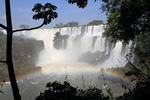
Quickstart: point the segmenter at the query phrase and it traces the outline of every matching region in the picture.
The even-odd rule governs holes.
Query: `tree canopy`
[[[110,37],[115,41],[120,40],[124,42],[127,42],[131,40],[135,42],[136,46],[133,46],[133,53],[132,51],[130,56],[130,54],[128,54],[126,58],[127,58],[128,64],[125,66],[130,66],[130,70],[126,73],[126,75],[131,76],[136,76],[137,79],[132,78],[132,81],[137,80],[137,84],[135,88],[131,91],[116,99],[119,100],[140,100],[149,98],[149,93],[150,93],[149,89],[150,85],[150,64],[149,60],[150,56],[150,34],[150,10],[149,3],[150,5],[150,0],[100,0],[103,2],[101,6],[101,8],[107,15],[107,21],[106,28],[104,33],[109,37]],[[76,1],[77,4],[81,4],[77,2],[81,2],[78,0],[69,0],[73,3]],[[134,52],[134,59],[133,61],[134,62],[130,61],[130,57],[133,58],[133,54]],[[87,2],[87,0],[83,1]],[[145,95],[140,95],[143,94]]]
[[[141,34],[144,34],[150,31],[149,26],[150,28],[150,10],[149,5],[150,1],[148,0],[101,0],[105,3],[103,3],[101,9],[102,7],[103,11],[106,11],[108,16],[107,19],[107,25],[105,33],[106,34],[109,36],[110,36],[115,40],[121,40],[126,42],[130,40],[134,40],[135,38],[136,37]]]
[[[94,20],[90,22],[86,25],[97,25],[104,24],[102,20]]]
[[[79,8],[83,8],[87,6],[88,2],[88,0],[65,0],[69,2],[68,3],[72,4],[76,3]]]
[[[29,25],[22,24],[18,26],[20,27],[18,28],[29,28]]]
[[[70,85],[71,84],[66,81],[63,81],[65,82],[61,84],[61,83],[56,81],[54,82],[50,83],[52,82],[47,83],[46,88],[47,86],[47,90],[46,90],[37,97],[36,98],[35,100],[109,100],[109,97],[104,95],[102,92],[102,90],[94,87],[90,87],[87,89],[86,90],[78,89]]]
[[[149,26],[150,28],[150,6],[149,8],[150,1],[148,0],[101,0],[102,2],[102,4],[100,8],[105,12],[107,13],[107,25],[105,33],[106,35],[111,37],[115,40],[119,40],[127,42],[127,41],[132,40],[136,37],[141,34],[143,34],[150,31]],[[79,7],[83,8],[87,6],[88,2],[88,0],[67,0],[68,2],[68,3],[72,4],[76,3],[78,7]],[[97,0],[93,0],[94,2],[99,1]]]

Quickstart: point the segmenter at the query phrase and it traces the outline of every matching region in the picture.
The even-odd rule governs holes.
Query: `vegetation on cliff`
[[[26,40],[22,38],[18,37],[15,36],[13,40],[12,50],[13,52],[13,59],[16,76],[17,75],[23,74],[29,71],[30,70],[35,68],[36,61],[38,57],[39,52],[44,48],[44,46],[43,41],[39,41],[31,39]],[[4,61],[6,58],[6,44],[5,46],[6,42],[6,35],[2,34],[4,33],[0,31],[0,59]],[[0,66],[0,79],[4,80],[6,77],[6,81],[8,78],[8,74],[7,69],[8,71],[6,64],[1,63]]]
[[[54,28],[58,28],[69,27],[73,27],[86,26],[99,25],[103,25],[105,23],[101,20],[94,20],[92,21],[87,24],[83,25],[79,25],[79,22],[74,22],[74,21],[66,23],[66,24],[61,23],[57,24],[56,25]]]

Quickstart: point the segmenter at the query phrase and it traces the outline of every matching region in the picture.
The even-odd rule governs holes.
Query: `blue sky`
[[[29,25],[31,27],[37,26],[41,24],[43,22],[39,21],[36,21],[32,19],[32,16],[35,14],[32,11],[33,6],[37,3],[41,3],[44,4],[48,2],[54,4],[52,5],[56,5],[57,7],[58,18],[53,20],[52,20],[51,24],[45,26],[42,28],[51,28],[55,26],[57,24],[55,23],[60,23],[60,22],[65,24],[68,22],[72,21],[76,21],[80,23],[80,25],[86,24],[91,21],[94,20],[103,20],[106,24],[106,17],[105,13],[101,13],[103,12],[99,9],[101,5],[101,3],[99,0],[95,3],[94,4],[94,0],[89,0],[88,5],[86,8],[82,9],[83,8],[78,8],[75,3],[74,5],[68,4],[66,0],[9,0],[11,1],[12,19],[13,23],[13,27],[16,28],[20,25],[23,24]],[[5,24],[5,5],[4,1],[6,0],[0,0],[0,23]]]

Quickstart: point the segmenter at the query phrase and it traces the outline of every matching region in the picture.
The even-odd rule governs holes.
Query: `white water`
[[[82,63],[77,60],[86,53],[89,52],[93,53],[99,52],[93,60],[91,56],[89,56],[85,59],[89,59],[99,63],[96,63],[98,64],[93,66],[97,67],[102,68],[118,67],[122,67],[126,64],[125,55],[129,52],[129,48],[131,44],[125,46],[119,41],[115,44],[110,42],[106,37],[103,37],[104,27],[103,25],[99,25],[97,26],[89,26],[84,28],[82,27],[72,27],[74,28],[69,27],[58,29],[60,28],[48,29],[41,29],[29,31],[25,31],[16,33],[13,34],[17,36],[21,36],[24,38],[33,38],[39,40],[43,40],[44,42],[44,48],[39,55],[39,58],[37,58],[37,65],[43,67],[53,67],[61,65],[61,66],[66,68],[66,70],[69,65],[74,65]],[[68,80],[74,87],[78,86],[79,88],[83,88],[82,77],[84,75],[84,79],[86,88],[90,86],[94,86],[100,88],[105,92],[106,88],[110,88],[117,93],[123,93],[124,89],[123,91],[119,84],[112,84],[111,82],[107,81],[106,80],[107,87],[105,87],[103,78],[99,72],[86,72],[88,71],[78,73],[78,72],[73,70],[69,73],[61,74],[61,71],[54,73],[53,72],[47,75],[42,73],[37,76],[25,78],[18,81],[18,83],[21,95],[23,99],[24,100],[32,99],[33,100],[42,92],[46,89],[45,88],[46,83],[51,82],[56,80],[60,81],[64,81],[67,74],[68,78]],[[57,32],[60,32],[61,35],[68,35],[69,37],[67,40],[67,48],[65,49],[58,49],[60,50],[55,49],[53,45],[54,43],[53,41]],[[12,100],[13,97],[11,91],[11,89],[10,85],[4,92],[5,94],[0,96],[0,100]],[[79,39],[76,44],[74,43],[76,38],[77,36]],[[64,46],[64,42],[62,42],[63,47]],[[83,63],[87,63],[89,62],[85,62]]]
[[[43,40],[45,48],[44,49],[39,55],[39,57],[37,61],[37,65],[44,67],[46,66],[47,67],[53,65],[66,65],[79,63],[78,60],[82,55],[88,52],[88,51],[92,53],[99,52],[100,55],[96,55],[98,56],[94,59],[95,63],[97,59],[98,64],[95,66],[102,68],[118,67],[122,67],[125,66],[126,62],[125,56],[129,51],[129,49],[130,45],[125,45],[124,48],[122,42],[118,41],[116,44],[112,43],[105,37],[103,37],[104,27],[104,25],[99,25],[97,26],[75,27],[56,28],[52,29],[41,29],[25,32],[27,31],[16,33],[15,34],[15,35],[20,36],[22,36],[26,38],[34,38],[38,40]],[[58,31],[62,35],[68,35],[69,37],[67,40],[67,48],[65,49],[60,49],[58,50],[54,48],[53,44],[54,44],[53,40],[54,40],[55,35]],[[81,37],[76,44],[74,44],[76,37]],[[107,59],[103,60],[103,56],[104,57],[107,56]],[[62,41],[62,45],[64,45],[63,43]],[[90,55],[88,58],[90,59]],[[87,63],[89,62],[85,62],[83,63]],[[99,60],[100,62],[100,63],[98,62]],[[102,62],[101,60],[102,58]]]

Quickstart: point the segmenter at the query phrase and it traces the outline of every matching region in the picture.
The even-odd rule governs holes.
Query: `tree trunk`
[[[6,44],[7,50],[7,51],[6,55],[7,53],[6,60],[8,68],[8,71],[11,84],[12,90],[14,96],[14,100],[21,100],[21,95],[20,97],[19,90],[17,84],[14,70],[12,58],[12,45],[13,31],[12,26],[11,15],[10,4],[10,0],[5,0],[6,8],[6,13],[7,27],[7,46]]]

